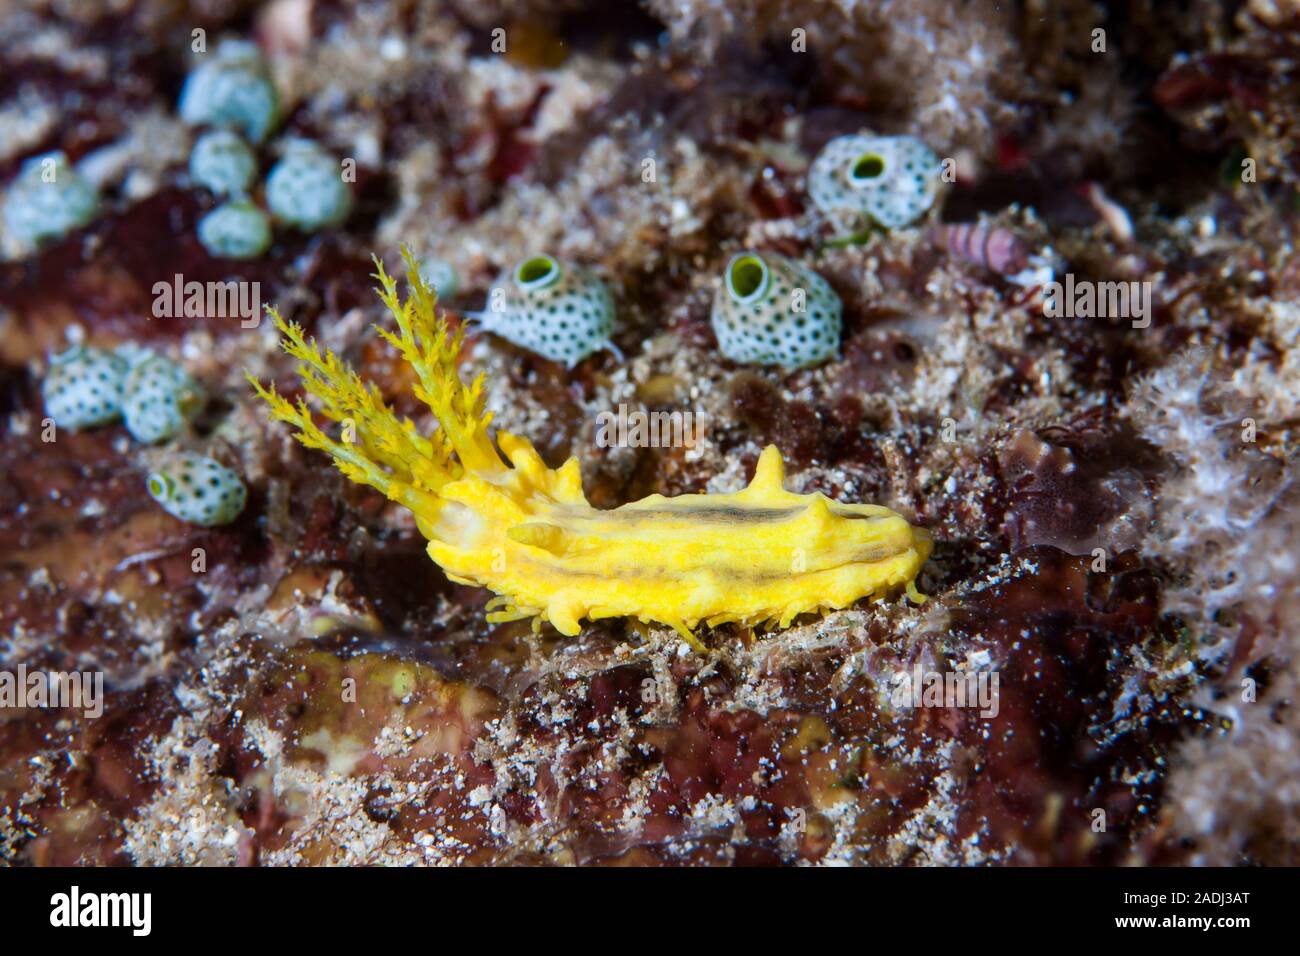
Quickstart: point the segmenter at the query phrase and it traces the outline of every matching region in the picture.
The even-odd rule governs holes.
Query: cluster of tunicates
[[[52,356],[42,389],[46,410],[57,426],[79,431],[124,419],[128,432],[137,440],[150,445],[176,436],[203,404],[203,391],[185,369],[171,359],[134,345],[124,345],[115,350],[79,345]]]
[[[746,250],[733,255],[723,271],[712,309],[712,324],[722,354],[736,362],[793,369],[813,366],[837,355],[840,346],[842,303],[828,282],[807,266],[775,253]],[[882,136],[864,133],[832,139],[813,162],[808,175],[808,191],[813,204],[834,227],[855,234],[872,225],[893,229],[914,223],[932,207],[939,190],[941,167],[938,157],[920,140],[906,136]],[[604,284],[589,270],[544,253],[525,259],[506,271],[491,288],[486,310],[467,314],[489,331],[530,350],[570,366],[610,344],[614,313],[613,300]]]
[[[243,40],[226,40],[190,74],[182,91],[179,110],[184,122],[209,128],[196,140],[189,162],[190,179],[222,202],[202,218],[197,229],[201,244],[215,257],[250,260],[264,254],[273,240],[273,222],[305,233],[340,225],[351,209],[351,195],[338,160],[313,141],[294,137],[282,144],[280,157],[267,176],[264,189],[265,211],[253,199],[260,161],[255,150],[280,122],[280,102],[267,67],[255,45]]]
[[[111,350],[81,344],[51,357],[42,388],[46,412],[56,426],[76,432],[122,420],[129,434],[140,443],[155,445],[178,436],[204,404],[203,390],[182,365],[153,351],[128,343]],[[183,520],[204,525],[225,524],[237,517],[246,501],[246,489],[236,473],[210,459],[187,452],[173,454],[146,479],[149,493],[166,511]]]

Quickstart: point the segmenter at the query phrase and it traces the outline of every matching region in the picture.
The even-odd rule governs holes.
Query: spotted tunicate
[[[176,453],[148,475],[146,485],[149,495],[166,511],[181,520],[204,526],[215,526],[230,523],[243,511],[247,497],[246,487],[238,475],[210,458],[191,453]]]
[[[934,203],[941,180],[941,165],[938,156],[916,137],[856,134],[837,138],[826,145],[810,167],[807,178],[809,194],[815,206],[842,228],[857,231],[872,222],[889,229],[905,226],[920,218]]]
[[[249,190],[257,174],[257,161],[252,151],[242,138],[229,130],[211,130],[200,137],[192,150],[189,163],[190,176],[195,183],[222,197],[244,196]]]
[[[711,321],[722,353],[735,362],[796,368],[814,365],[836,355],[840,344],[842,303],[837,295],[823,277],[793,260],[776,254],[745,251],[732,257],[725,269],[720,289],[715,294]]]
[[[269,248],[272,236],[270,222],[266,214],[249,200],[238,200],[223,204],[205,215],[199,222],[198,235],[200,242],[211,255],[222,258],[237,259],[250,259],[259,257]]]
[[[27,251],[46,241],[59,238],[89,223],[98,211],[99,201],[95,186],[72,167],[64,153],[56,151],[26,160],[6,195],[4,205],[5,226],[12,238]]]
[[[201,388],[182,366],[161,355],[148,353],[132,366],[126,377],[123,389],[123,413],[128,431],[139,441],[150,444],[166,440],[176,435],[204,403]]]
[[[614,303],[608,288],[590,269],[540,253],[523,260],[502,274],[490,290],[487,309],[473,315],[486,329],[518,345],[571,367],[596,351],[609,345],[613,327]]]
[[[50,366],[42,384],[42,391],[47,415],[59,426],[75,431],[109,423],[121,417],[124,380],[127,373],[127,361],[120,356],[102,349],[86,346],[75,346],[50,358]]]
[[[187,79],[181,94],[179,109],[182,120],[191,125],[205,125],[238,131],[254,144],[262,142],[279,121],[279,99],[257,45],[246,41],[232,39],[223,41],[212,54],[199,63]]]
[[[351,193],[343,179],[340,163],[316,143],[305,140],[296,140],[288,145],[282,159],[273,167],[266,184],[266,199],[269,210],[277,220],[305,232],[311,232],[339,224],[347,217],[351,207]]]

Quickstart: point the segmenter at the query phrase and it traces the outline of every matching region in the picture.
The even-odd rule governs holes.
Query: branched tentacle
[[[337,441],[326,434],[314,421],[305,400],[300,397],[295,405],[277,393],[273,386],[267,389],[249,375],[249,380],[256,392],[270,407],[272,417],[293,426],[298,430],[296,437],[305,447],[317,449],[329,454],[340,471],[350,480],[371,486],[393,500],[415,509],[431,509],[436,503],[435,497],[414,485],[407,475],[387,471],[357,446]]]
[[[307,339],[301,327],[294,323],[286,323],[275,310],[268,310],[282,336],[282,349],[299,360],[298,374],[308,392],[317,398],[326,417],[345,426],[344,442],[357,441],[368,456],[407,483],[431,492],[460,475],[454,460],[440,435],[431,441],[420,435],[410,420],[400,420],[384,401],[376,386],[364,382],[357,373],[330,351],[322,354],[314,339]]]
[[[417,396],[431,408],[440,428],[426,438],[409,418],[401,418],[386,404],[378,387],[366,381],[330,350],[324,350],[295,323],[287,322],[273,309],[267,310],[282,336],[282,350],[298,360],[297,373],[306,391],[316,399],[322,416],[343,426],[340,440],[330,437],[317,425],[305,400],[294,403],[247,375],[257,394],[267,402],[274,417],[296,427],[301,444],[327,452],[347,478],[370,486],[428,516],[435,511],[439,490],[469,470],[495,475],[505,468],[486,431],[491,418],[483,410],[482,379],[466,387],[458,378],[456,361],[464,334],[448,335],[446,324],[436,318],[434,293],[420,277],[410,253],[404,250],[412,292],[404,302],[398,298],[395,282],[376,259],[380,295],[398,323],[399,335],[380,328],[380,334],[396,347],[418,376]]]
[[[464,341],[464,328],[451,335],[445,323],[437,320],[435,309],[436,296],[420,275],[417,264],[409,251],[403,249],[410,293],[404,301],[398,296],[395,279],[387,274],[381,262],[376,257],[376,277],[380,284],[378,293],[398,324],[398,334],[377,326],[377,332],[395,347],[416,373],[419,381],[414,390],[417,397],[431,409],[465,470],[482,475],[497,474],[507,469],[487,432],[492,416],[484,411],[484,380],[481,374],[469,386],[461,382],[457,372],[457,360]]]

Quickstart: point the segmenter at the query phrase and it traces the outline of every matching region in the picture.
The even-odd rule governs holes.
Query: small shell
[[[124,379],[127,373],[127,362],[119,356],[98,348],[77,346],[52,357],[50,367],[42,384],[42,390],[47,414],[57,425],[75,431],[109,423],[121,417]]]
[[[233,197],[247,194],[257,174],[257,161],[251,149],[238,135],[227,130],[212,130],[202,135],[195,144],[190,157],[189,166],[190,176],[194,182],[220,197]]]
[[[266,199],[269,210],[279,220],[304,232],[310,232],[339,224],[345,220],[351,208],[351,194],[342,177],[342,168],[338,161],[315,143],[307,140],[295,140],[288,147],[283,157],[272,170],[266,183]]]
[[[151,497],[170,514],[181,520],[204,526],[215,526],[231,522],[241,513],[246,503],[247,491],[242,481],[236,473],[209,458],[190,453],[180,453],[173,456],[161,467],[148,476],[146,486]]]
[[[151,353],[133,365],[126,377],[123,395],[123,412],[127,429],[138,441],[149,444],[167,440],[178,433],[203,404],[203,396],[200,387],[182,366],[162,356]]]
[[[838,296],[822,276],[794,261],[777,254],[746,251],[733,256],[726,266],[721,287],[715,294],[711,320],[722,353],[735,362],[796,368],[814,365],[836,355],[840,344],[842,305]]]
[[[182,120],[189,125],[206,125],[239,131],[253,143],[261,143],[279,121],[279,99],[257,45],[246,41],[224,40],[213,53],[202,61],[187,78],[181,94],[179,109]]]
[[[524,259],[500,276],[489,293],[488,307],[479,317],[484,328],[520,346],[570,367],[608,344],[613,330],[614,301],[607,287],[591,270],[542,254]]]
[[[5,197],[4,212],[5,225],[10,234],[25,251],[34,249],[44,242],[59,238],[89,223],[99,210],[99,200],[95,186],[70,165],[64,153],[58,151],[31,158],[24,163]]]
[[[237,259],[252,259],[262,256],[270,246],[272,237],[269,217],[249,200],[238,200],[223,204],[205,215],[198,224],[198,239],[211,256],[222,258]]]
[[[920,218],[933,204],[939,188],[942,169],[938,156],[917,138],[906,136],[889,137],[866,134],[856,134],[837,138],[828,143],[810,167],[807,178],[809,194],[815,206],[843,228],[859,231],[871,220],[888,229],[904,226]]]
[[[959,259],[1003,275],[1014,275],[1025,269],[1029,263],[1029,249],[1010,229],[978,223],[962,223],[937,226],[927,232],[927,236],[932,244]]]

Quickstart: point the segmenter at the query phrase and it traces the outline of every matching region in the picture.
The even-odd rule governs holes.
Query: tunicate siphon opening
[[[164,500],[168,495],[172,487],[172,482],[167,476],[157,473],[149,474],[147,481],[147,489],[150,495],[156,500]]]
[[[525,290],[545,287],[556,281],[560,274],[560,268],[557,262],[550,256],[541,255],[530,258],[522,262],[516,270],[516,283]]]
[[[859,183],[869,181],[879,177],[883,174],[885,167],[884,159],[877,153],[866,153],[856,159],[850,170],[850,180]]]
[[[738,301],[746,301],[759,297],[766,289],[769,279],[769,270],[761,258],[752,254],[742,254],[732,259],[726,272],[728,289],[732,297]]]

